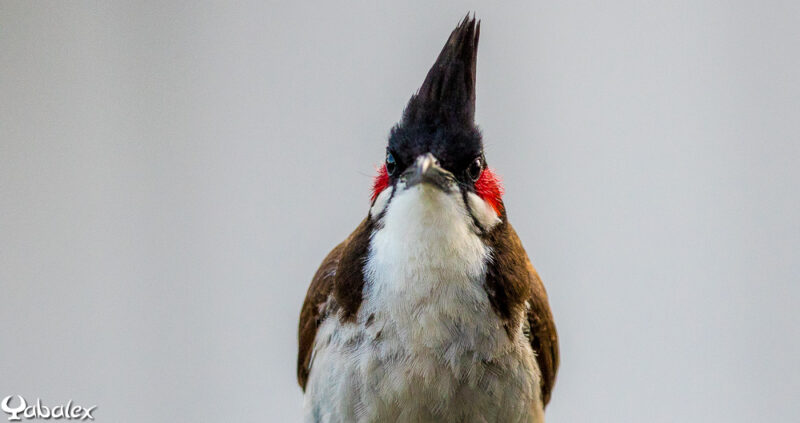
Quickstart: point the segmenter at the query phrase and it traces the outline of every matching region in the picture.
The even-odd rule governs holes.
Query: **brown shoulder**
[[[492,258],[487,270],[486,289],[495,312],[503,319],[507,333],[513,338],[520,325],[531,330],[524,331],[530,342],[542,375],[541,388],[543,404],[548,404],[555,380],[559,361],[559,354],[557,334],[545,289],[536,271],[532,265],[517,234],[504,215],[502,222],[488,233],[484,235],[487,244],[492,250]]]
[[[348,238],[334,248],[325,258],[316,272],[308,289],[300,314],[298,333],[299,346],[297,364],[298,383],[304,390],[310,370],[313,347],[318,327],[325,319],[339,311],[344,319],[352,319],[356,315],[362,299],[363,282],[363,267],[367,252],[372,226],[371,220],[367,217]]]

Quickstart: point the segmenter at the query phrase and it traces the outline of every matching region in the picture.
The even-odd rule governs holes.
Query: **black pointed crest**
[[[428,151],[433,152],[439,159],[448,161],[455,165],[460,165],[463,160],[471,161],[483,149],[480,133],[474,123],[477,49],[480,31],[480,22],[468,14],[453,31],[418,91],[410,100],[403,113],[402,119],[392,131],[389,140],[389,148],[397,154],[412,156]]]
[[[475,108],[475,91],[477,51],[480,28],[480,23],[468,15],[451,34],[416,95],[412,97],[404,113],[402,124],[426,123],[431,124],[459,124],[467,126],[473,124]]]

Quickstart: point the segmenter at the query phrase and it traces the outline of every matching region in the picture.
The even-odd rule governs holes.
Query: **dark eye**
[[[473,182],[478,180],[483,170],[483,163],[482,158],[478,157],[471,163],[467,169],[467,175]]]
[[[396,162],[393,156],[389,151],[388,153],[387,151],[385,164],[387,172],[389,175],[393,175],[396,169]]]

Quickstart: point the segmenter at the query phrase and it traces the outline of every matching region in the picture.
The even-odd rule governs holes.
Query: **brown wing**
[[[532,296],[529,300],[530,307],[527,313],[527,318],[530,328],[530,333],[529,337],[532,347],[536,354],[536,359],[542,375],[541,390],[543,405],[547,406],[554,385],[559,364],[559,349],[557,332],[545,289],[535,269],[528,259],[527,265],[530,276]]]
[[[322,310],[323,306],[327,302],[333,288],[334,277],[343,251],[348,240],[346,240],[335,247],[325,258],[315,274],[310,285],[300,314],[298,334],[299,338],[299,346],[297,366],[298,383],[304,390],[310,369],[311,354],[317,329],[323,319]]]
[[[538,365],[542,374],[541,388],[543,404],[547,405],[554,384],[558,365],[558,344],[555,326],[544,287],[530,261],[518,236],[504,214],[500,223],[483,237],[492,250],[493,258],[487,269],[487,291],[491,302],[495,310],[504,321],[506,329],[511,337],[515,336],[515,329],[522,325],[536,355]]]
[[[363,267],[372,228],[372,220],[367,216],[346,240],[339,244],[326,256],[313,278],[301,310],[298,330],[299,346],[297,368],[298,383],[304,390],[309,375],[314,342],[318,327],[329,315],[340,309],[343,319],[353,319],[357,312],[362,299],[363,277]]]

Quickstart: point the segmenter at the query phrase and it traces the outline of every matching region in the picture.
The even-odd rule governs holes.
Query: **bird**
[[[304,394],[304,422],[544,422],[544,408],[550,400],[559,364],[558,338],[546,291],[511,223],[503,201],[504,189],[495,170],[487,166],[482,133],[474,121],[477,51],[481,22],[467,14],[452,32],[417,92],[410,98],[399,121],[389,131],[385,159],[374,178],[368,213],[355,230],[326,256],[313,277],[300,312],[297,377]]]

